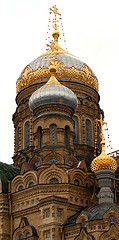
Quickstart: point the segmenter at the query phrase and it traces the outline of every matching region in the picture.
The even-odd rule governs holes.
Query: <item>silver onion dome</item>
[[[55,104],[64,105],[69,107],[73,109],[74,113],[78,105],[78,100],[76,96],[73,91],[66,87],[62,85],[58,82],[54,76],[51,76],[50,81],[49,79],[48,83],[41,87],[32,94],[29,100],[29,106],[32,111],[33,111],[39,107],[44,105],[51,104]],[[52,80],[53,77],[53,82]],[[55,78],[55,82],[54,80]],[[51,81],[51,85],[50,83]]]

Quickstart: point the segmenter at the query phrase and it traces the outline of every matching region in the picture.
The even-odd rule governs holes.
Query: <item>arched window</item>
[[[20,131],[18,127],[17,134],[17,150],[19,150],[19,137],[20,133],[19,135]]]
[[[74,181],[75,186],[76,185],[79,186],[79,182],[76,178]]]
[[[58,180],[59,179],[53,178],[51,179],[50,180],[50,184],[58,184],[59,183]]]
[[[23,234],[20,234],[18,240],[22,240],[23,238]]]
[[[90,146],[92,146],[92,139],[91,126],[91,121],[88,119],[86,119],[86,144]]]
[[[34,186],[34,182],[30,182],[29,185],[29,187],[33,187]]]
[[[59,164],[59,160],[55,159],[50,159],[48,162],[48,164],[53,164],[51,163]]]
[[[24,185],[20,185],[18,189],[18,191],[20,191],[24,189],[23,186]]]
[[[56,143],[56,126],[55,125],[51,125],[51,145],[55,145]]]
[[[109,219],[110,221],[110,225],[115,224],[115,218],[112,216],[111,215]]]
[[[71,160],[67,160],[69,161],[66,161],[66,165],[71,166],[73,165],[73,162]]]
[[[42,148],[43,140],[42,127],[38,127],[38,145],[41,149]]]
[[[68,149],[69,145],[69,134],[70,128],[67,126],[65,126],[64,139],[65,148],[66,146]]]
[[[30,237],[31,236],[30,232],[27,232],[26,234],[26,238]]]
[[[72,117],[72,118],[74,121],[74,144],[78,144],[79,143],[78,130],[78,118],[75,116]]]
[[[29,146],[29,139],[30,125],[28,120],[25,124],[25,148]]]
[[[35,167],[37,167],[41,165],[41,162],[40,161],[36,161],[35,163]]]

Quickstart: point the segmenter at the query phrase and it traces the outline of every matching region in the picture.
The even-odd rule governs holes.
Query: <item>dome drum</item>
[[[53,114],[64,115],[70,117],[72,117],[74,112],[73,109],[70,108],[70,107],[62,105],[63,104],[55,104],[49,105],[51,104],[47,105],[49,104],[41,106],[37,107],[39,108],[34,109],[33,114],[37,117],[39,117],[48,115]]]

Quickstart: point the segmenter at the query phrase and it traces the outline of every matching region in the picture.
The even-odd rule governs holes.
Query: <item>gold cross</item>
[[[59,14],[57,10],[59,9],[57,8],[55,4],[51,9],[50,7],[51,12],[49,13],[52,13],[53,12],[55,16],[54,20],[53,21],[54,24],[53,27],[55,30],[58,30],[57,21],[58,23],[57,19],[57,15],[60,15],[61,16],[60,12]]]

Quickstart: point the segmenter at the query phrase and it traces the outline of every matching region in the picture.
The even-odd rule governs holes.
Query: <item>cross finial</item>
[[[101,145],[102,151],[105,151],[105,140],[103,130],[103,125],[107,123],[103,121],[102,112],[100,115],[100,119],[98,120],[97,118],[97,122],[101,123],[100,124],[101,130],[100,138],[101,136]]]
[[[53,24],[54,22],[53,27],[55,30],[58,30],[58,25],[57,24],[58,20],[57,19],[57,15],[61,15],[60,16],[62,15],[58,12],[58,9],[55,4],[51,9],[50,7],[51,12],[50,13],[54,12],[52,13],[54,13],[54,17]]]

